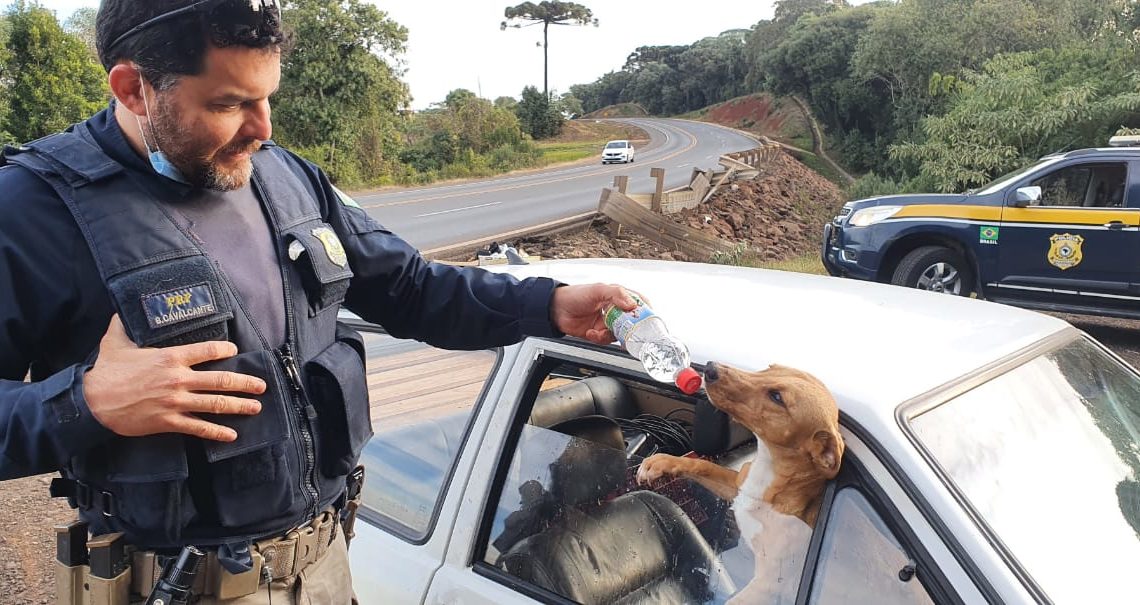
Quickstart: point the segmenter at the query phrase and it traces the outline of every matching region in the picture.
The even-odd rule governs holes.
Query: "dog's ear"
[[[839,469],[843,447],[838,435],[826,430],[818,430],[808,441],[808,450],[814,463],[830,478],[835,476]]]

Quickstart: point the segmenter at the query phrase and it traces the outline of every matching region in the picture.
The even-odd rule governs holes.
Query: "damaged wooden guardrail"
[[[663,245],[682,252],[693,259],[709,259],[719,253],[729,253],[737,246],[732,243],[680,224],[659,213],[654,212],[628,196],[613,189],[607,188],[602,191],[598,212],[624,228],[658,242]]]
[[[663,187],[665,172],[662,168],[652,168],[650,175],[656,179],[656,190],[650,194],[637,194],[627,193],[628,176],[615,176],[613,188],[603,189],[599,205],[599,213],[616,223],[618,230],[627,229],[695,259],[709,259],[721,254],[732,254],[740,245],[672,221],[667,215],[696,207],[710,199],[721,185],[735,180],[756,178],[760,173],[763,165],[771,161],[776,154],[783,153],[779,145],[771,142],[764,142],[757,148],[721,155],[719,162],[723,169],[709,171],[693,169],[689,185],[666,191]]]
[[[721,170],[707,170],[693,169],[688,185],[668,190],[663,189],[665,173],[664,169],[652,168],[650,174],[656,181],[655,192],[646,194],[628,193],[625,188],[627,177],[616,177],[614,186],[617,190],[651,210],[665,214],[673,214],[682,210],[694,208],[710,199],[717,189],[725,183],[740,179],[756,178],[760,173],[761,167],[772,159],[775,154],[783,153],[781,147],[777,143],[769,142],[752,149],[722,155],[719,160]]]

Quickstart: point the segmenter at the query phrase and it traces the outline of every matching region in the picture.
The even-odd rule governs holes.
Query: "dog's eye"
[[[786,407],[781,394],[778,390],[773,389],[768,392],[769,397],[773,402],[782,407]]]

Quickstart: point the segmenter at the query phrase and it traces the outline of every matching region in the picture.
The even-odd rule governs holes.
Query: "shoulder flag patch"
[[[350,207],[359,209],[361,208],[358,203],[345,193],[338,188],[333,185],[333,188],[343,206]]]

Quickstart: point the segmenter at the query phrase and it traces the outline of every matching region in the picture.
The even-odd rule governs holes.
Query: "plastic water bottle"
[[[638,305],[636,309],[627,312],[611,304],[602,311],[605,324],[628,352],[641,361],[648,374],[657,381],[675,384],[683,393],[692,394],[701,388],[702,380],[699,374],[690,367],[690,354],[685,344],[671,335],[666,328],[664,321],[658,316],[636,295],[630,294]]]

